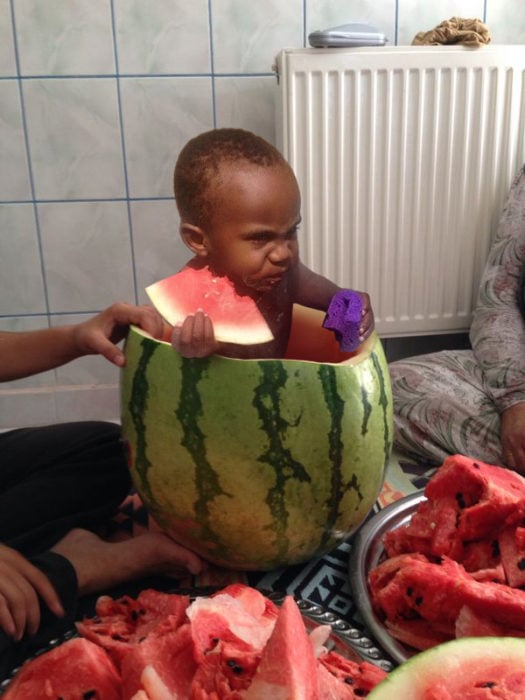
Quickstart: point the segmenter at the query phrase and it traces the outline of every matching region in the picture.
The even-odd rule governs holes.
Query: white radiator
[[[303,197],[300,243],[302,259],[309,266],[340,284],[368,291],[372,298],[378,332],[386,337],[467,331],[482,269],[512,179],[525,160],[525,46],[488,46],[476,50],[459,47],[415,47],[283,50],[277,57],[276,67],[279,89],[277,130],[280,148],[297,174]]]

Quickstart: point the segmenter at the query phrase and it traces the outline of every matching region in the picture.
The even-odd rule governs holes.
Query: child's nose
[[[293,251],[294,245],[292,241],[284,240],[275,243],[270,253],[269,257],[272,262],[283,262],[289,260],[293,255]]]

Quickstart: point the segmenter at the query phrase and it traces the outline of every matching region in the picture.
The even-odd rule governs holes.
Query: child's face
[[[220,193],[216,195],[212,220],[206,230],[207,256],[210,267],[219,274],[225,274],[240,287],[246,287],[253,291],[269,292],[281,282],[286,274],[298,261],[297,229],[300,221],[300,192],[294,175],[290,168],[281,165],[269,167],[247,165],[239,167],[225,166],[221,173],[222,184]]]

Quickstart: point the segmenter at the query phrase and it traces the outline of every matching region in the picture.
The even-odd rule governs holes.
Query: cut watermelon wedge
[[[198,267],[190,263],[180,271],[147,287],[146,291],[152,303],[164,319],[173,326],[183,322],[185,318],[201,310],[209,316],[213,323],[216,341],[247,345],[264,343],[273,340],[273,335],[255,302],[249,295],[239,295],[229,277],[213,275],[208,266]]]
[[[120,700],[120,678],[116,668],[103,649],[87,639],[73,638],[23,665],[1,700],[48,700],[52,698],[61,698],[67,700],[74,700],[84,698],[102,698],[106,700]]]
[[[276,621],[273,631],[264,649],[258,669],[248,690],[243,693],[244,700],[287,700],[291,699],[312,700],[317,699],[317,665],[313,648],[306,631],[300,611],[293,597],[288,595],[285,599]]]

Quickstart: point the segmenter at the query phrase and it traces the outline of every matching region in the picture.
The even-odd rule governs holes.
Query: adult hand
[[[74,335],[79,354],[100,354],[121,368],[125,363],[124,353],[115,345],[127,335],[130,324],[136,325],[157,339],[162,336],[163,326],[162,318],[154,308],[149,306],[137,306],[125,303],[115,303],[94,317],[74,327]]]
[[[184,357],[205,357],[218,352],[219,344],[215,339],[212,321],[203,311],[198,311],[193,315],[188,316],[182,323],[175,326],[172,333],[171,342],[172,346]]]
[[[501,440],[503,461],[506,466],[520,473],[525,474],[525,402],[521,402],[505,410],[501,415]]]
[[[33,635],[37,632],[40,622],[40,597],[53,613],[59,617],[65,614],[59,598],[54,588],[46,576],[15,550],[4,545],[0,545],[0,627],[4,632],[18,641],[25,634]]]

